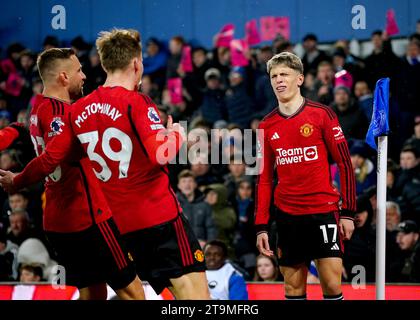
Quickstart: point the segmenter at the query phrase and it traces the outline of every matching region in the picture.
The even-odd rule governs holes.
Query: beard
[[[80,86],[82,87],[75,88],[69,92],[70,97],[72,101],[75,101],[82,97],[83,97],[83,86]]]

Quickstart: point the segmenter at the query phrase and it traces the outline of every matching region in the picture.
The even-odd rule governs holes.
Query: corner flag
[[[373,149],[377,150],[377,144],[376,146],[375,138],[379,136],[386,136],[389,132],[389,86],[390,78],[382,78],[377,81],[374,94],[374,98],[372,118],[366,137],[366,141]]]

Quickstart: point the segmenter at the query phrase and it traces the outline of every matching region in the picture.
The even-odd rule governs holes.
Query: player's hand
[[[271,250],[270,249],[268,238],[268,233],[264,232],[257,235],[257,243],[256,245],[260,253],[267,256],[273,256],[273,251]]]
[[[173,119],[171,115],[168,116],[167,125],[167,131],[169,135],[172,132],[178,132],[182,140],[181,144],[182,143],[187,140],[187,138],[185,130],[179,123],[173,123]]]
[[[0,169],[0,184],[6,192],[11,193],[17,191],[14,186],[13,181],[13,180],[16,175],[16,174],[9,171],[5,171]]]
[[[339,225],[340,233],[344,241],[345,240],[350,240],[353,233],[355,227],[354,225],[354,221],[349,219],[341,218],[339,221]]]

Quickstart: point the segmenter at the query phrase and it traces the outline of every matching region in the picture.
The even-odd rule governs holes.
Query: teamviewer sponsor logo
[[[304,150],[304,157],[305,161],[311,161],[319,159],[318,158],[318,154],[316,145],[311,147],[305,147]]]
[[[276,161],[276,165],[283,165],[300,163],[306,161],[313,161],[318,159],[318,154],[316,146],[310,146],[312,147],[296,148],[284,149],[282,148],[276,149],[277,153]]]

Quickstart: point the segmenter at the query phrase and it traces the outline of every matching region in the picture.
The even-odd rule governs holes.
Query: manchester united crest
[[[195,259],[199,262],[203,262],[204,260],[204,256],[203,251],[198,249],[198,250],[195,251],[194,255]]]
[[[302,126],[301,125],[300,132],[303,135],[301,136],[307,137],[311,136],[313,132],[313,125],[307,123]]]

